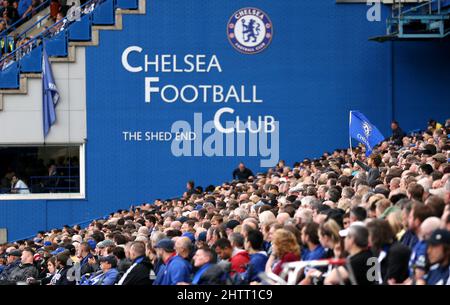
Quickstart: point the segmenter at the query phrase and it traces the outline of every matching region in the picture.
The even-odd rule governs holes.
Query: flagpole
[[[349,114],[349,139],[350,149],[351,155],[353,155],[352,146],[352,142],[351,138],[350,129],[351,123],[352,111],[350,111]]]

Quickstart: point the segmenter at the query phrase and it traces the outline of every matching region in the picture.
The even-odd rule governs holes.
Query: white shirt
[[[27,185],[21,180],[18,180],[15,185],[14,184],[13,190],[17,190],[17,193],[22,194],[29,194],[30,192]]]

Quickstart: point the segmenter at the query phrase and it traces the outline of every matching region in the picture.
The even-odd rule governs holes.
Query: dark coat
[[[147,257],[144,257],[138,264],[134,263],[130,266],[131,270],[126,276],[125,280],[122,283],[122,285],[150,285],[153,283],[150,279],[150,272],[152,269],[152,265],[150,261]],[[135,261],[139,259],[139,258],[135,260]],[[125,274],[127,273],[126,271]],[[121,280],[120,278],[119,281]]]
[[[9,276],[8,280],[12,282],[25,282],[27,278],[37,278],[38,276],[38,271],[36,267],[32,264],[21,264],[14,269],[13,269],[10,275]]]

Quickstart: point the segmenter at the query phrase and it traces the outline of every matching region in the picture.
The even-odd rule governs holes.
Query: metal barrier
[[[269,273],[260,273],[259,276],[265,283],[272,285],[298,285],[299,273],[301,272],[306,268],[313,268],[331,266],[346,266],[350,276],[349,275],[351,284],[356,284],[351,267],[347,259],[324,259],[322,260],[301,261],[286,263],[283,266],[282,272],[278,275],[271,272]],[[341,279],[339,284],[343,285],[344,281]]]

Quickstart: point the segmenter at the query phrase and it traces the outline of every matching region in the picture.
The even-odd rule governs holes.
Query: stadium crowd
[[[243,164],[233,171],[233,181],[219,186],[197,187],[193,181],[188,182],[186,191],[180,198],[160,200],[112,213],[107,217],[93,221],[85,228],[76,226],[37,233],[36,238],[0,245],[0,284],[66,285],[173,285],[282,283],[287,280],[286,268],[296,262],[309,262],[297,270],[295,283],[301,285],[329,285],[340,284],[427,285],[450,284],[450,163],[449,118],[444,125],[432,120],[425,131],[406,135],[396,121],[391,124],[392,136],[377,146],[369,157],[365,157],[365,149],[361,146],[351,149],[338,149],[317,159],[305,159],[289,167],[282,161],[265,173],[254,173]]]

